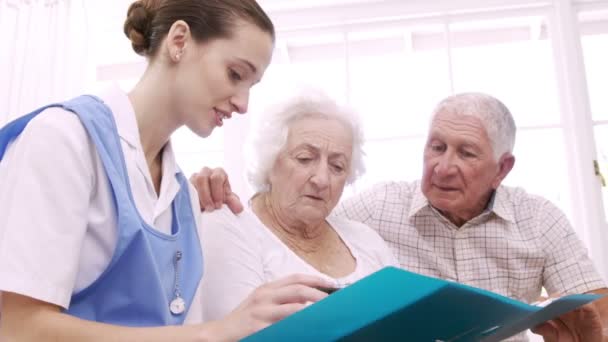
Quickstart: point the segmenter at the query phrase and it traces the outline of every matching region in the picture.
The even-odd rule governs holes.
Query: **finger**
[[[235,214],[241,213],[244,209],[243,205],[238,195],[234,193],[230,193],[230,195],[228,195],[226,203],[231,211]]]
[[[225,192],[226,183],[228,183],[228,176],[222,168],[216,168],[212,170],[210,177],[210,181],[211,195],[215,208],[219,209],[225,201],[227,195]]]
[[[211,191],[209,187],[209,177],[211,173],[211,169],[204,167],[199,173],[192,176],[190,180],[194,187],[196,188],[198,195],[200,206],[202,210],[212,210],[213,206],[213,202],[211,198]]]
[[[559,334],[556,326],[555,322],[551,321],[546,322],[541,324],[531,329],[531,331],[535,334],[541,335],[544,339],[545,342],[557,342]]]
[[[260,310],[259,315],[260,315],[259,319],[266,325],[272,324],[289,316],[301,310],[308,305],[301,303],[287,303],[289,304],[275,305],[270,305]]]
[[[574,314],[570,322],[566,322],[570,330],[582,341],[595,342],[599,342],[603,340],[603,329],[601,317],[595,305],[591,304],[587,304],[577,309]]]
[[[602,322],[599,313],[594,305],[588,304],[560,316],[556,321],[562,325],[559,327],[563,329],[563,333],[560,330],[560,333],[569,335],[574,336],[583,341],[591,342],[594,341],[601,341],[602,329]]]
[[[296,284],[304,285],[305,286],[318,288],[319,287],[333,287],[336,285],[324,279],[316,276],[302,274],[294,274],[274,281],[266,284],[265,286],[273,288],[278,288]]]
[[[326,298],[328,294],[316,288],[298,284],[293,284],[278,288],[273,291],[268,291],[271,295],[270,301],[275,304],[282,304],[297,303],[304,304],[308,302],[316,302]]]
[[[243,209],[244,209],[239,197],[236,193],[232,192],[230,183],[228,178],[224,184],[224,192],[226,195],[226,203],[231,211],[235,214],[237,214],[243,211]]]

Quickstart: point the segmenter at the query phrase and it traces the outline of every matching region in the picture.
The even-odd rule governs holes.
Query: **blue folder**
[[[335,292],[326,298],[244,339],[246,342],[269,341],[312,341],[316,342],[331,341],[476,341],[490,342],[501,340],[563,314],[600,297],[599,295],[582,294],[562,297],[543,307],[528,304],[488,291],[457,283],[413,273],[392,267],[387,267],[345,288]]]

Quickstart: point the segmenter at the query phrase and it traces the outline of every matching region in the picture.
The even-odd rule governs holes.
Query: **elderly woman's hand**
[[[608,341],[608,338],[603,337],[603,330],[602,323],[599,312],[593,303],[591,303],[567,313],[554,320],[548,321],[532,329],[533,333],[543,336],[545,342],[603,342]]]
[[[190,181],[197,190],[201,209],[210,212],[221,207],[225,203],[232,212],[236,214],[243,211],[243,206],[238,195],[232,192],[228,177],[223,168],[216,168],[212,169],[205,167],[199,172],[194,174],[190,177]]]
[[[259,287],[244,300],[238,307],[222,320],[217,322],[220,326],[220,330],[228,334],[221,339],[227,341],[239,340],[264,328],[304,308],[311,302],[317,302],[328,295],[317,288],[331,287],[333,285],[322,279],[314,276],[296,274],[276,281],[267,283]]]

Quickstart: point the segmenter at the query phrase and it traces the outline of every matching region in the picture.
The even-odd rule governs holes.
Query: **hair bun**
[[[131,40],[132,46],[135,52],[140,55],[145,56],[147,55],[150,44],[150,38],[152,23],[154,16],[146,1],[142,0],[138,0],[131,4],[128,10],[126,19],[124,25],[123,30],[126,36]]]

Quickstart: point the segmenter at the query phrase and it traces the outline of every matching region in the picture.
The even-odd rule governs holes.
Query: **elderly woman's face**
[[[353,141],[351,130],[344,124],[334,119],[318,118],[311,117],[301,119],[292,123],[290,127],[286,143],[277,158],[270,173],[271,197],[275,205],[292,220],[313,224],[325,219],[336,205],[342,193],[346,181],[350,172]]]

